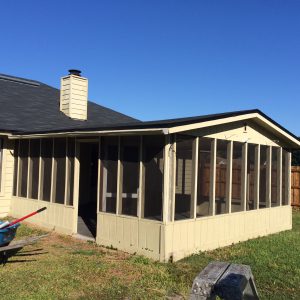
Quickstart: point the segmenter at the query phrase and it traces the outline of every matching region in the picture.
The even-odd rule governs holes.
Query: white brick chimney
[[[73,70],[69,70],[69,75],[61,78],[60,101],[60,111],[67,115],[69,117],[73,119],[82,120],[87,120],[88,91],[88,79],[80,76],[81,71],[71,69]]]

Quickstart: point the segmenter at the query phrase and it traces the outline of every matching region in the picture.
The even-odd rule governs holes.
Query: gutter
[[[141,134],[149,135],[154,134],[160,134],[167,135],[170,133],[168,128],[151,128],[149,129],[143,129],[121,130],[115,130],[93,131],[70,131],[55,133],[51,133],[31,134],[25,135],[21,134],[11,135],[10,134],[9,139],[13,140],[18,139],[45,138],[46,137],[73,137],[84,136],[115,135],[133,135],[138,133]]]

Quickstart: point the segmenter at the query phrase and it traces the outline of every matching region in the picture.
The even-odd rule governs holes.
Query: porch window
[[[29,144],[29,140],[20,140],[20,152],[19,150],[20,155],[19,172],[20,176],[19,183],[18,192],[18,196],[23,197],[27,197],[27,189],[28,169],[28,158]]]
[[[193,182],[193,144],[194,138],[186,136],[177,135],[176,142],[176,180],[175,203],[175,220],[191,218],[191,210]]]
[[[66,205],[68,205],[72,206],[73,204],[73,199],[74,181],[74,177],[75,157],[75,138],[67,138],[67,178],[66,197]]]
[[[165,142],[165,136],[143,136],[143,180],[142,189],[143,187],[142,196],[142,206],[141,204],[142,212],[142,217],[149,219],[162,220],[162,212],[163,190],[163,177],[164,171],[163,166],[164,160],[163,153]]]
[[[116,213],[117,186],[118,166],[118,137],[105,137],[101,139],[101,168],[102,188],[100,189],[101,195],[100,194],[101,200],[100,210],[104,212]]]
[[[14,171],[13,188],[13,196],[17,196],[17,191],[18,173],[18,166],[19,148],[19,140],[17,140],[15,141],[14,154]]]
[[[40,148],[40,140],[38,139],[32,139],[34,140],[30,140],[30,144],[29,165],[29,170],[28,193],[28,197],[32,199],[38,199],[38,195],[39,177],[39,168]]]
[[[53,177],[53,181],[52,196],[53,202],[57,203],[64,204],[65,193],[65,189],[66,157],[66,138],[56,138],[58,139],[54,139],[54,152]]]
[[[3,169],[2,171],[3,167],[3,140],[4,139],[0,138],[0,193],[2,190],[2,173]]]
[[[251,210],[255,209],[255,180],[256,176],[255,171],[255,164],[256,154],[255,156],[256,148],[257,146],[253,144],[248,144],[248,148],[247,167],[247,177],[246,182],[247,186],[246,193],[246,210]]]
[[[131,137],[121,137],[121,143],[120,147],[121,151],[120,156],[121,160],[120,173],[120,184],[121,214],[137,216],[137,204],[139,193],[139,171],[140,149],[140,137],[135,136]]]
[[[232,201],[231,206],[232,212],[236,212],[243,211],[242,198],[242,175],[243,153],[243,145],[245,144],[238,142],[233,142],[233,148],[232,169]]]
[[[209,138],[199,138],[198,162],[198,170],[197,193],[197,215],[198,217],[210,215],[212,213],[210,207],[210,188],[211,184],[210,180],[211,162],[211,148],[213,140]]]
[[[217,140],[216,166],[216,181],[215,186],[216,190],[215,197],[215,214],[224,214],[226,211],[226,195],[227,179],[228,181],[227,174],[228,163],[227,158],[227,150],[229,142],[224,140]]]
[[[288,153],[286,150],[282,149],[282,205],[288,205],[288,200],[286,186],[288,170],[287,167],[287,159]]]
[[[277,147],[272,147],[272,151],[271,170],[271,206],[274,207],[279,205],[278,196],[279,198],[278,191],[278,176],[279,178],[278,169],[278,152],[279,148]]]
[[[259,194],[259,208],[264,208],[266,207],[267,199],[267,178],[268,180],[267,171],[267,153],[268,147],[264,145],[261,145],[260,150],[260,175]]]
[[[41,192],[40,199],[41,199],[45,201],[50,201],[51,191],[52,168],[52,163],[53,143],[53,139],[49,138],[51,139],[42,139],[41,142],[41,173],[40,194]]]

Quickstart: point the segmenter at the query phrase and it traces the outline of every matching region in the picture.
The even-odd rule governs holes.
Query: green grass
[[[7,299],[164,299],[168,296],[181,295],[183,299],[187,299],[194,277],[212,260],[226,261],[250,265],[254,274],[259,293],[262,299],[300,299],[300,212],[293,212],[293,230],[260,238],[212,251],[197,254],[175,263],[163,264],[141,256],[128,254],[118,251],[101,247],[93,243],[77,241],[69,237],[52,234],[44,240],[35,245],[27,247],[9,260],[5,266],[0,266],[0,288],[2,298]],[[23,224],[18,231],[18,238],[45,233],[35,227],[27,226]]]

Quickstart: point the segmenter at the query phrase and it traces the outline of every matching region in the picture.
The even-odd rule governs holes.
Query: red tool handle
[[[25,216],[21,218],[14,221],[13,221],[3,228],[9,227],[26,219],[43,211],[47,209],[47,207],[44,207],[40,209]]]

